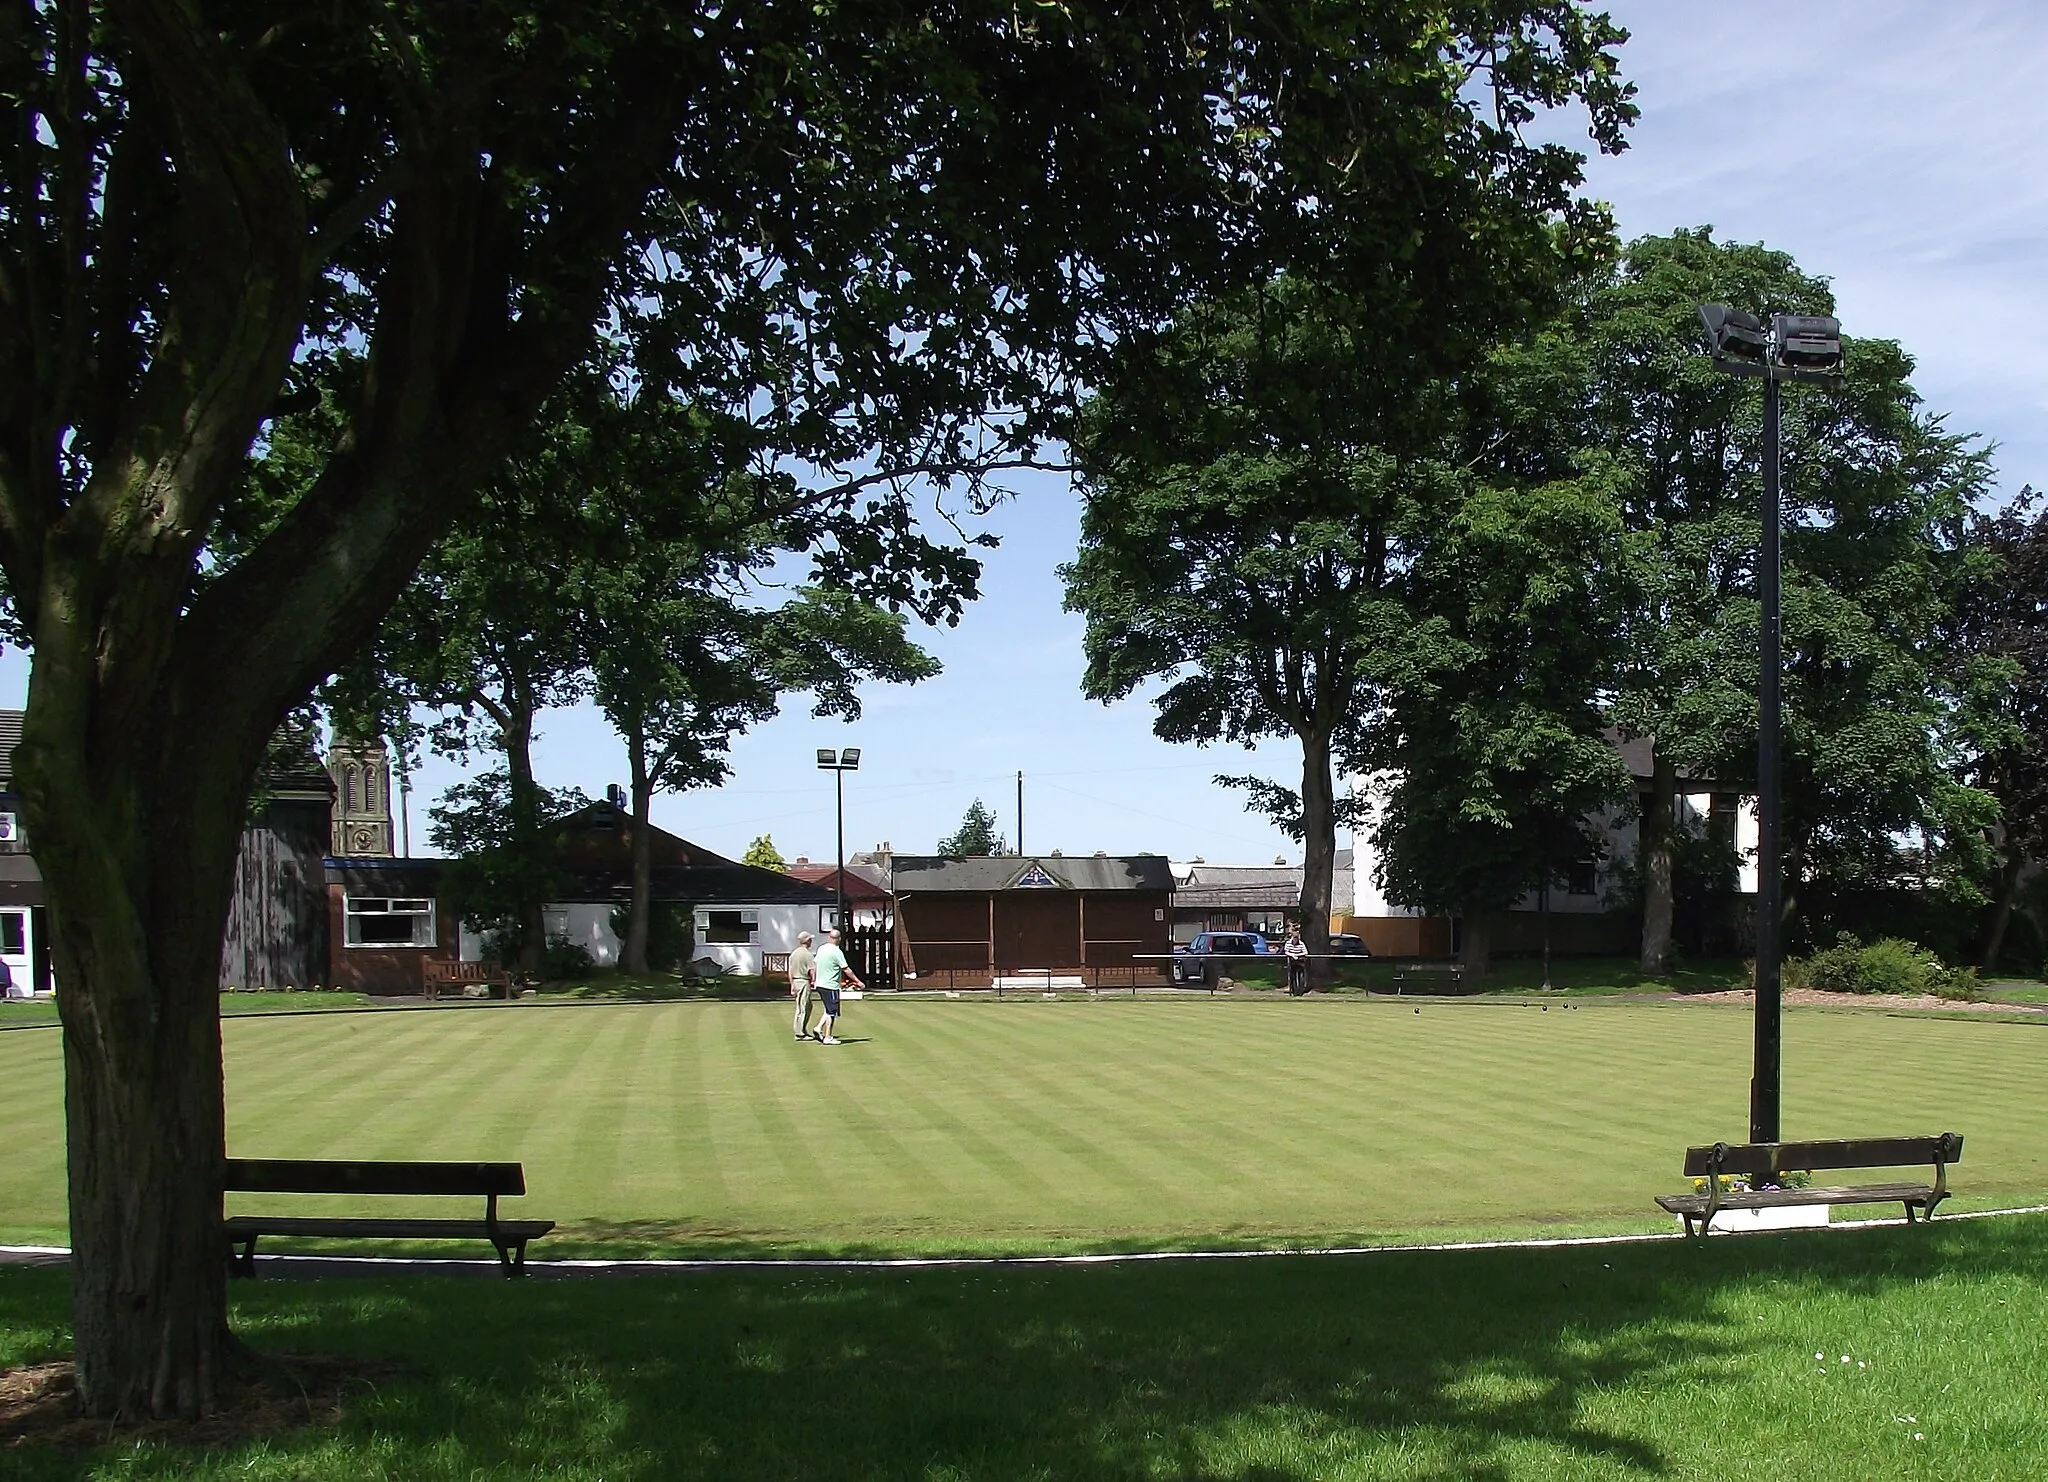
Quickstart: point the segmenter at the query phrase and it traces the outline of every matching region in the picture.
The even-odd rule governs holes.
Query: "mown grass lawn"
[[[220,998],[220,1011],[224,1016],[360,1009],[369,1005],[365,994],[347,991],[328,991],[282,990],[226,994]],[[54,999],[0,1002],[0,1028],[45,1026],[58,1024],[58,1012]]]
[[[77,1454],[36,1446],[0,1450],[0,1473],[22,1482],[171,1478],[427,1482],[543,1478],[582,1482],[804,1479],[808,1482],[1008,1482],[1014,1479],[1199,1479],[1203,1482],[1581,1482],[1581,1478],[1863,1482],[1870,1478],[2035,1479],[2048,1474],[2048,1219],[2024,1216],[1902,1229],[1641,1245],[1130,1264],[1115,1267],[724,1271],[684,1276],[505,1282],[438,1277],[237,1284],[234,1319],[259,1348],[399,1360],[403,1370],[356,1394],[339,1425],[201,1451],[133,1442]],[[0,1269],[0,1367],[61,1356],[65,1305],[61,1272]]]
[[[231,1152],[250,1157],[520,1159],[531,1191],[521,1211],[562,1223],[534,1253],[1005,1252],[1371,1242],[1408,1236],[1661,1227],[1651,1196],[1674,1189],[1685,1144],[1745,1135],[1752,1017],[1739,1007],[1584,1000],[1546,1005],[1188,997],[1173,1000],[863,1001],[850,1006],[840,1048],[792,1043],[786,1002],[517,1005],[229,1020],[224,1024]],[[1805,1137],[1959,1129],[1968,1139],[1958,1207],[2036,1201],[2048,1192],[2048,1025],[1898,1018],[1878,1012],[1793,1011],[1785,1018],[1786,1133]],[[61,1065],[55,1029],[0,1033],[7,1136],[0,1143],[0,1238],[62,1239]]]

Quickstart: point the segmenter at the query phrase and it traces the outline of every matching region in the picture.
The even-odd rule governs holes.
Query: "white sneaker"
[[[838,1045],[842,1042],[835,1037],[822,1037],[820,1043],[828,1045]]]

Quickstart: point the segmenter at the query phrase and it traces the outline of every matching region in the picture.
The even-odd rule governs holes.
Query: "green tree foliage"
[[[1674,792],[1683,774],[1754,787],[1757,612],[1755,576],[1762,461],[1761,402],[1755,384],[1718,374],[1699,350],[1697,304],[1722,301],[1761,314],[1834,311],[1827,283],[1800,270],[1788,255],[1759,246],[1719,243],[1704,229],[1636,240],[1612,268],[1591,277],[1575,309],[1532,345],[1497,356],[1488,413],[1505,432],[1482,466],[1492,471],[1561,478],[1597,454],[1626,474],[1618,494],[1629,536],[1610,713],[1623,734],[1654,738],[1657,767],[1645,803],[1645,969],[1662,970],[1670,942]],[[1937,839],[1965,842],[1990,820],[1986,797],[1957,782],[1958,718],[1993,676],[1955,646],[1953,613],[1967,555],[1960,550],[1963,521],[1986,476],[1983,451],[1921,410],[1908,357],[1890,340],[1851,338],[1846,390],[1787,385],[1784,398],[1785,815],[1789,917],[1797,914],[1802,882],[1829,892],[1896,879],[1900,836],[1924,830]]]
[[[1609,144],[1630,112],[1609,55],[1619,32],[1565,0],[1483,8],[1349,0],[1317,8],[963,4],[681,6],[644,0],[550,7],[431,0],[374,8],[236,0],[142,0],[118,7],[12,6],[0,26],[0,83],[16,115],[0,170],[0,568],[35,669],[16,771],[50,899],[68,1066],[75,1337],[82,1402],[91,1415],[195,1414],[214,1405],[231,1353],[218,1235],[224,1119],[214,983],[240,817],[267,740],[291,707],[353,655],[603,326],[631,344],[640,385],[753,426],[841,492],[817,513],[853,563],[887,576],[913,523],[911,474],[980,476],[1026,458],[1129,327],[1161,324],[1192,299],[1293,266],[1413,289],[1385,332],[1402,344],[1439,334],[1435,307],[1515,270],[1578,170],[1572,150],[1522,142],[1535,109],[1583,95]],[[283,506],[244,507],[246,462],[279,416],[311,416],[316,399],[334,424]]]
[[[1605,738],[1597,694],[1613,662],[1617,567],[1622,527],[1614,477],[1605,473],[1527,487],[1471,486],[1457,508],[1428,532],[1407,578],[1413,624],[1404,639],[1373,656],[1389,702],[1363,734],[1354,765],[1389,779],[1373,833],[1389,898],[1464,916],[1464,961],[1477,974],[1488,968],[1491,918],[1564,867],[1600,850],[1588,821],[1629,793],[1627,771]]]
[[[757,601],[758,576],[782,553],[808,549],[819,533],[800,516],[816,499],[719,459],[734,456],[695,409],[665,397],[620,392],[616,368],[595,363],[567,379],[528,438],[481,492],[478,515],[436,546],[365,654],[330,690],[348,724],[404,734],[421,706],[443,715],[429,735],[444,755],[493,749],[505,758],[513,825],[528,852],[545,852],[545,791],[534,780],[529,751],[542,708],[591,694],[625,740],[630,775],[632,876],[622,965],[646,972],[652,884],[650,803],[655,792],[719,783],[732,737],[776,713],[785,692],[813,691],[815,714],[857,718],[859,680],[914,681],[938,668],[906,635],[906,619],[859,594],[870,574],[857,571],[770,608]],[[929,613],[971,594],[976,565],[961,553],[906,538],[882,590]],[[529,895],[514,914],[524,968],[539,967],[541,895]]]
[[[1997,800],[2000,812],[1991,871],[1994,909],[1978,951],[1979,966],[1987,973],[1996,971],[2005,950],[2013,914],[2029,879],[2040,879],[2040,862],[2048,858],[2048,514],[2035,490],[2028,488],[2006,507],[1972,521],[1970,547],[1993,564],[1991,570],[1964,584],[1961,603],[1963,640],[1980,659],[2003,660],[2007,667],[2002,684],[1994,680],[1964,713],[1981,719],[1970,778]],[[2048,924],[2042,921],[2037,887],[2034,913],[2037,936],[2048,937]]]
[[[651,800],[656,792],[712,785],[724,779],[731,738],[778,712],[784,694],[809,692],[814,715],[859,718],[861,681],[911,682],[936,674],[939,665],[908,637],[906,616],[881,605],[908,606],[928,619],[953,615],[974,590],[978,562],[903,528],[859,536],[812,519],[836,494],[797,490],[762,469],[752,423],[737,449],[724,438],[739,424],[704,418],[697,409],[646,392],[622,394],[607,377],[591,374],[572,380],[548,440],[556,456],[551,498],[574,514],[582,557],[569,588],[581,654],[595,699],[625,741],[630,776],[632,883],[623,961],[628,971],[646,971],[652,883]],[[771,606],[765,584],[778,557],[805,552],[817,562],[817,584]]]
[[[1119,360],[1117,374],[1083,412],[1074,446],[1087,499],[1078,558],[1064,569],[1068,607],[1087,616],[1085,694],[1109,702],[1160,679],[1155,732],[1172,742],[1292,738],[1302,754],[1298,790],[1253,777],[1224,779],[1305,846],[1301,916],[1312,953],[1325,951],[1337,828],[1352,817],[1334,788],[1333,758],[1360,748],[1354,732],[1387,702],[1375,681],[1412,622],[1407,571],[1461,496],[1452,451],[1461,424],[1458,389],[1485,336],[1522,332],[1531,302],[1556,302],[1575,265],[1597,261],[1607,238],[1590,227],[1533,238],[1492,284],[1430,303],[1443,337],[1425,345],[1388,337],[1388,325],[1417,308],[1400,285],[1375,295],[1331,294],[1315,283],[1284,279],[1196,307],[1162,333],[1134,340]]]
[[[996,816],[977,796],[964,815],[960,827],[955,833],[938,841],[935,853],[950,856],[992,856],[1007,853],[1006,841],[999,829]]]
[[[764,834],[751,842],[742,857],[741,863],[780,872],[787,872],[788,866],[787,862],[772,840],[772,836]]]
[[[442,873],[442,893],[472,931],[490,934],[501,955],[530,972],[538,972],[545,941],[529,933],[528,910],[559,896],[563,882],[556,822],[589,804],[589,799],[577,789],[541,789],[533,807],[538,819],[528,819],[526,803],[517,802],[509,771],[498,767],[451,786],[429,811],[429,841],[450,858]]]

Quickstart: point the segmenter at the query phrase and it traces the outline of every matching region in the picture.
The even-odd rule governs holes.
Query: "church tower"
[[[326,767],[336,787],[332,826],[332,853],[339,857],[391,857],[395,855],[389,757],[381,740],[337,740],[327,756]]]

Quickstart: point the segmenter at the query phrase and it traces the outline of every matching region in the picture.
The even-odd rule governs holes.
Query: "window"
[[[1566,871],[1566,893],[1573,896],[1593,896],[1597,894],[1597,873],[1596,862],[1592,860],[1582,860],[1570,864]]]
[[[705,943],[744,944],[753,941],[758,930],[758,911],[713,910],[706,913],[702,936]]]
[[[25,913],[18,911],[0,912],[0,953],[11,956],[23,955],[26,950]]]
[[[436,945],[434,903],[431,898],[360,897],[351,895],[345,898],[345,944],[352,947],[423,947]]]

